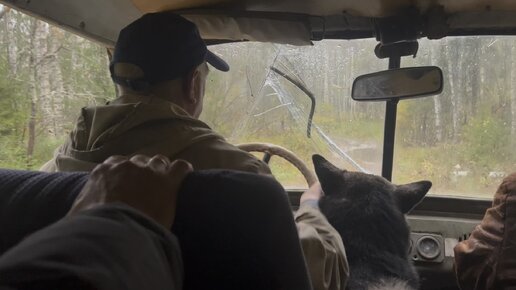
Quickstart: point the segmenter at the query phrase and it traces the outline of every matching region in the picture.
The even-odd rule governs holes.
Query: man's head
[[[201,111],[206,78],[208,71],[207,62],[217,69],[223,71],[229,71],[227,63],[209,51],[200,36],[196,26],[191,22],[178,15],[167,12],[156,13],[147,14],[125,27],[120,33],[110,66],[111,76],[123,93],[130,92],[144,94],[151,94],[169,99],[183,108],[194,117],[198,117]]]

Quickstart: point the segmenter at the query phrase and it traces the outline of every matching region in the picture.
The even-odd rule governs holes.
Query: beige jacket
[[[302,204],[295,215],[295,219],[302,247],[314,290],[344,290],[349,276],[349,268],[342,239],[338,233],[329,223],[320,211],[316,208]]]
[[[192,118],[180,107],[168,101],[154,97],[126,95],[119,98],[104,106],[90,107],[83,108],[75,128],[64,145],[57,149],[54,158],[45,164],[40,170],[49,172],[60,171],[89,171],[112,155],[120,155],[129,156],[137,154],[151,155],[162,154],[172,159],[184,159],[190,162],[196,170],[209,169],[229,169],[264,174],[271,174],[267,165],[250,154],[230,144],[203,122]]]
[[[112,155],[121,155],[130,156],[136,154],[152,155],[161,154],[173,159],[183,159],[189,161],[196,170],[209,169],[230,169],[262,174],[270,174],[270,170],[266,164],[249,154],[226,142],[224,138],[214,132],[204,123],[190,117],[184,110],[172,103],[158,98],[139,96],[123,96],[104,106],[83,108],[75,129],[71,133],[66,143],[56,150],[55,157],[44,165],[40,170],[47,171],[89,171]],[[333,290],[344,289],[349,272],[344,249],[340,236],[317,209],[303,207],[295,214],[303,250],[315,290]]]

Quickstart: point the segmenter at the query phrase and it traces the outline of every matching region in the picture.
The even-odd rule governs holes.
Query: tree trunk
[[[323,59],[323,63],[322,70],[321,71],[322,75],[320,75],[323,79],[322,98],[331,104],[333,108],[334,107],[338,104],[337,103],[334,98],[329,92],[330,92],[329,87],[329,74],[327,70],[330,66],[330,59],[329,61],[331,51],[332,49],[328,46],[330,45],[326,45],[323,49],[324,53],[324,55],[322,55]]]
[[[511,56],[512,60],[510,68],[510,72],[508,76],[510,80],[510,86],[509,90],[511,95],[509,99],[510,104],[511,116],[511,139],[513,143],[513,146],[516,146],[516,62],[514,56],[516,53],[516,46],[513,46],[509,53]]]
[[[348,49],[350,57],[350,64],[348,69],[350,78],[349,77],[350,81],[351,82],[351,76],[355,76],[355,54],[354,47],[352,46]],[[358,102],[354,102],[351,98],[348,99],[349,103],[349,118],[355,118],[356,116],[355,110],[356,108],[356,103]],[[351,83],[350,83],[349,87],[351,87]]]
[[[441,142],[443,138],[442,133],[442,123],[441,116],[442,112],[441,95],[436,95],[438,96],[433,96],[434,114],[435,140],[437,143]],[[430,50],[430,64],[435,65],[437,65],[437,58],[436,53],[432,53],[432,50]]]
[[[455,140],[459,125],[459,119],[456,104],[457,102],[455,92],[456,91],[455,87],[455,83],[453,75],[451,75],[454,71],[454,57],[453,53],[456,49],[450,42],[450,40],[446,40],[447,46],[446,54],[447,56],[447,60],[448,72],[451,76],[448,78],[449,82],[450,90],[449,89],[450,94],[450,98],[452,106],[451,109],[452,121],[451,140]]]
[[[440,96],[435,96],[433,97],[434,109],[434,118],[435,134],[436,142],[438,143],[442,141],[443,139],[442,121],[441,118],[442,110],[442,106]]]
[[[40,107],[42,115],[45,117],[41,119],[41,127],[48,130],[54,135],[52,125],[54,122],[55,115],[52,98],[50,79],[52,72],[50,67],[51,59],[48,43],[49,28],[48,24],[40,21],[36,21],[33,42],[32,51],[35,65],[33,67],[35,71],[35,84],[37,89],[39,101],[36,105]]]
[[[51,95],[50,96],[53,114],[52,122],[50,125],[54,136],[57,136],[63,133],[63,124],[65,120],[64,113],[65,115],[64,100],[66,96],[61,68],[58,58],[58,51],[60,50],[62,41],[64,36],[63,31],[56,28],[52,28],[50,29],[48,60],[48,70],[52,75],[50,82]]]
[[[486,85],[486,68],[487,64],[485,64],[484,56],[479,59],[479,90],[478,99],[479,99],[477,103],[482,103],[482,100],[486,98],[486,93],[485,89]],[[480,54],[483,55],[483,52]]]
[[[13,13],[7,9],[4,15],[4,29],[6,41],[7,57],[7,61],[10,75],[13,76],[17,75],[17,71],[18,65],[17,66],[18,52],[18,48],[14,33],[16,25],[16,22],[13,16]]]
[[[470,68],[469,73],[472,95],[467,97],[471,97],[470,108],[470,116],[476,116],[477,112],[478,105],[480,102],[481,97],[480,94],[480,88],[484,84],[480,83],[479,68],[481,68],[481,63],[480,65],[481,59],[482,51],[482,46],[481,39],[474,39],[470,40],[472,46],[473,54],[472,58],[470,61]]]
[[[10,7],[4,6],[3,7],[0,3],[0,19],[1,19],[10,11]]]
[[[30,106],[30,112],[28,124],[27,164],[28,169],[32,167],[33,157],[36,145],[38,126],[43,129],[47,128],[49,120],[52,120],[53,114],[51,99],[50,76],[51,72],[49,68],[47,39],[48,35],[48,24],[37,20],[31,20],[30,31],[30,56],[29,67],[33,69],[33,73],[31,73],[30,86],[31,95]],[[38,122],[40,109],[44,116],[42,122]]]
[[[32,96],[30,104],[30,112],[28,126],[28,134],[27,157],[27,169],[32,169],[33,164],[32,163],[33,156],[36,143],[36,130],[37,108],[37,102],[38,98],[37,95],[37,91],[35,85],[32,85]]]
[[[31,94],[30,109],[30,113],[28,123],[28,133],[27,156],[27,169],[30,169],[32,166],[32,161],[35,147],[36,143],[36,125],[38,97],[38,91],[36,85],[36,71],[34,70],[30,75],[30,88]],[[31,46],[30,53],[29,67],[34,68],[37,63],[37,56],[35,47],[36,45],[36,38],[38,21],[33,20],[30,26],[31,30],[30,35],[30,42]]]

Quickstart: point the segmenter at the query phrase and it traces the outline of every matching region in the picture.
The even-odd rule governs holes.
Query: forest
[[[387,61],[374,57],[375,39],[364,40],[315,42],[313,46],[299,47],[266,43],[235,43],[219,45],[209,48],[227,60],[231,67],[229,74],[211,70],[206,90],[204,110],[200,118],[233,143],[266,142],[278,144],[296,153],[310,165],[310,155],[316,152],[322,154],[343,168],[380,174],[381,164],[385,102],[355,102],[350,97],[353,79],[359,75],[386,69]],[[415,58],[404,58],[401,66],[437,65],[444,72],[444,90],[440,95],[403,101],[399,103],[393,180],[400,183],[428,179],[434,182],[433,194],[441,194],[488,197],[492,195],[501,178],[516,169],[516,37],[490,36],[420,40],[420,48]],[[103,104],[117,96],[108,71],[108,54],[105,47],[2,6],[0,10],[0,138],[0,166],[4,168],[37,169],[50,158],[72,129],[82,107]],[[294,168],[274,157],[271,169],[286,187],[305,187],[303,180]],[[271,68],[275,68],[299,82],[315,96],[315,112],[309,138],[306,132],[311,104],[307,95]]]

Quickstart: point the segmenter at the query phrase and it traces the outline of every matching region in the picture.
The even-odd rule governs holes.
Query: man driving
[[[197,169],[230,169],[262,174],[271,174],[268,166],[250,154],[229,143],[198,118],[202,111],[206,79],[209,72],[208,64],[221,71],[228,71],[229,67],[227,63],[208,50],[195,25],[182,17],[171,13],[154,13],[145,15],[124,28],[120,33],[110,65],[111,76],[117,86],[118,98],[104,106],[89,107],[83,108],[75,128],[65,143],[56,152],[54,158],[42,167],[42,171],[89,171],[112,155],[126,155],[143,154],[148,155],[163,154],[172,160],[179,159],[187,160]]]
[[[168,12],[145,14],[123,29],[120,33],[110,66],[111,75],[119,93],[119,97],[106,105],[83,108],[75,128],[64,145],[57,149],[54,158],[42,167],[42,171],[90,171],[97,165],[113,155],[133,156],[139,154],[150,156],[161,154],[172,160],[181,159],[188,161],[196,170],[211,169],[228,169],[260,174],[272,174],[267,165],[250,154],[229,143],[207,125],[198,119],[202,111],[206,79],[209,69],[208,64],[221,71],[229,71],[227,63],[209,51],[200,36],[196,26],[182,17]],[[342,240],[317,208],[317,202],[322,193],[320,186],[316,185],[305,194],[300,209],[295,216],[304,253],[315,289],[343,289],[349,272]]]

